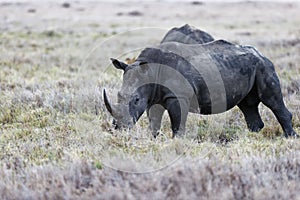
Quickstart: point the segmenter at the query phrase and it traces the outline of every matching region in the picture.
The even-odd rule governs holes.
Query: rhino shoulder
[[[138,57],[137,60],[138,61],[155,62],[153,61],[159,58],[163,56],[162,55],[165,53],[159,48],[157,47],[148,47],[143,50],[142,51]]]

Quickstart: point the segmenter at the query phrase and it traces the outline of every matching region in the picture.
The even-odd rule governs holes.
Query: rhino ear
[[[121,70],[125,71],[128,65],[122,62],[117,60],[118,59],[111,58],[112,64],[118,69],[123,69]]]

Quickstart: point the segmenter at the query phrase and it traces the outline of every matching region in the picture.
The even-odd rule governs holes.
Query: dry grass
[[[252,44],[273,61],[281,81],[285,102],[292,113],[295,130],[300,134],[300,54],[299,3],[249,3],[237,4],[205,3],[197,6],[187,3],[180,3],[180,6],[161,2],[127,5],[120,3],[80,3],[73,3],[67,8],[55,3],[1,4],[0,9],[0,69],[0,194],[3,199],[198,199],[300,199],[300,140],[282,138],[282,131],[273,114],[264,106],[259,107],[266,127],[259,133],[251,133],[247,129],[241,112],[236,108],[226,113],[214,116],[190,115],[187,123],[188,131],[185,138],[172,140],[170,136],[169,120],[165,117],[161,135],[154,141],[147,128],[147,120],[144,116],[134,129],[129,132],[120,132],[111,130],[111,118],[107,113],[103,105],[101,92],[104,87],[115,94],[121,84],[120,73],[106,68],[110,57],[118,57],[117,52],[125,52],[146,42],[157,43],[164,35],[150,33],[122,35],[120,41],[88,53],[95,45],[111,36],[131,28],[157,25],[166,27],[179,26],[185,23],[189,23],[204,29],[217,38],[223,38],[243,44]],[[129,13],[137,10],[148,10],[137,17],[119,13]],[[123,55],[124,58],[136,56],[137,52]]]

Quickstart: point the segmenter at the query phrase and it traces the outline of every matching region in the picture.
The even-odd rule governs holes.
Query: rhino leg
[[[256,105],[250,105],[244,102],[242,102],[238,104],[238,106],[244,115],[245,119],[245,120],[250,131],[257,132],[259,132],[264,126],[264,124],[259,113],[258,108],[258,104]]]
[[[265,65],[264,68],[259,69],[259,72],[256,79],[257,83],[258,95],[263,104],[270,108],[275,115],[281,126],[284,132],[286,137],[292,136],[294,137],[298,137],[297,133],[293,130],[292,125],[292,114],[289,112],[284,103],[279,80],[275,72],[274,66],[271,62],[267,60]]]
[[[159,133],[159,131],[161,127],[161,123],[163,114],[165,110],[166,109],[162,106],[158,104],[156,104],[147,109],[147,114],[149,121],[150,125],[149,126],[153,136],[156,137]]]
[[[168,100],[167,105],[166,107],[170,118],[171,124],[171,128],[173,133],[172,137],[175,138],[173,137],[179,136],[179,137],[183,136],[185,132],[185,128],[188,112],[189,108],[189,104],[186,102],[188,101],[180,100],[180,104],[179,101],[179,100],[170,99],[172,100]]]
[[[245,119],[245,120],[250,131],[257,132],[261,130],[264,126],[264,124],[259,113],[258,108],[260,101],[258,98],[257,91],[256,87],[253,87],[249,94],[238,104],[238,106],[244,115]]]
[[[278,101],[275,102],[274,99],[269,99],[271,100],[265,99],[262,102],[269,108],[270,108],[275,115],[285,133],[285,137],[294,136],[294,137],[298,137],[298,136],[292,127],[292,115],[288,110],[284,104],[284,103],[282,99]]]

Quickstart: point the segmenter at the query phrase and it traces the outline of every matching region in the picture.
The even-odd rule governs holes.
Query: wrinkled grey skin
[[[191,26],[187,24],[178,28],[177,27],[173,28],[169,31],[166,34],[162,40],[161,43],[172,42],[176,42],[186,44],[203,44],[205,43],[214,41],[214,38],[209,34],[203,31]],[[147,114],[149,121],[149,126],[152,131],[152,133],[155,137],[158,134],[161,126],[162,117],[165,111],[165,108],[157,104],[156,104],[147,109]]]
[[[158,104],[168,111],[171,122],[173,136],[184,134],[186,119],[189,112],[204,114],[209,114],[220,113],[230,109],[237,105],[243,113],[249,130],[257,132],[262,129],[264,125],[258,111],[258,105],[261,102],[272,110],[283,129],[286,137],[291,136],[298,136],[292,127],[292,116],[284,104],[279,81],[272,62],[258,52],[255,48],[248,46],[240,46],[232,44],[223,40],[220,40],[200,45],[189,45],[171,42],[161,44],[157,47],[147,48],[142,51],[135,63],[128,65],[112,58],[114,67],[124,70],[122,88],[118,95],[118,103],[113,105],[109,102],[104,89],[104,95],[105,105],[116,121],[117,126],[132,127],[143,113],[147,109],[154,105]],[[156,122],[151,122],[154,124],[152,132],[155,135],[160,125],[160,118]],[[210,71],[215,66],[222,80],[222,84],[218,80],[218,74],[213,73],[211,77]]]

